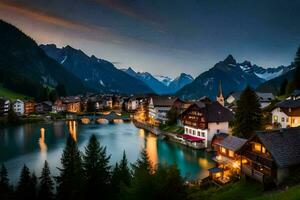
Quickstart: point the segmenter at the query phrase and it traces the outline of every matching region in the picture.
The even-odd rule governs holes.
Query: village
[[[263,130],[257,131],[250,137],[246,139],[232,135],[233,122],[241,92],[233,93],[225,98],[222,92],[222,86],[220,81],[218,93],[215,100],[205,97],[192,101],[186,101],[173,96],[141,95],[126,96],[111,94],[91,94],[84,96],[59,97],[55,102],[48,101],[38,102],[31,100],[19,100],[11,101],[3,97],[0,100],[0,115],[4,118],[12,111],[20,118],[28,118],[39,116],[39,120],[52,120],[61,116],[57,119],[76,120],[83,124],[96,123],[116,123],[121,120],[125,121],[132,120],[135,126],[146,130],[155,135],[200,151],[214,152],[215,167],[209,169],[209,177],[200,181],[211,181],[218,185],[223,185],[244,176],[251,178],[262,183],[272,183],[279,185],[300,166],[300,118],[300,91],[296,90],[285,99],[278,101],[272,93],[256,93],[261,108],[267,120]]]

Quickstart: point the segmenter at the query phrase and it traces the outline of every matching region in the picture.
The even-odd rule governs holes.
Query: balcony
[[[248,176],[262,183],[263,183],[264,179],[264,174],[252,168],[248,165],[242,165],[242,173],[243,173]]]
[[[252,161],[268,167],[271,168],[273,167],[273,160],[261,154],[256,153],[252,151],[248,151],[250,150],[243,152],[243,155]]]

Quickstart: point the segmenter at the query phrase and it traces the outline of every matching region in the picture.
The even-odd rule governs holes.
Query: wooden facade
[[[192,105],[186,110],[182,116],[182,122],[184,126],[188,126],[197,129],[207,129],[208,125],[207,123],[207,119],[205,117],[205,108],[200,108],[196,105]]]
[[[276,179],[276,164],[273,159],[271,155],[266,148],[259,139],[259,138],[255,136],[255,137],[251,138],[244,146],[242,150],[242,159],[246,161],[242,164],[242,172],[246,175],[251,177],[258,181],[263,182],[265,182],[264,181],[266,177],[270,177],[274,179]]]
[[[24,113],[27,114],[27,115],[35,112],[35,107],[36,103],[32,100],[27,100],[29,101],[25,101],[24,104]]]

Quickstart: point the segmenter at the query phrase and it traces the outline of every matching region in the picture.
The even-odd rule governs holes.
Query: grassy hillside
[[[242,180],[236,183],[229,184],[222,187],[213,186],[206,189],[197,189],[189,191],[189,199],[196,200],[196,199],[215,200],[300,200],[300,185],[293,186],[283,191],[270,191],[264,192],[263,187],[260,183],[252,180],[247,180],[242,179]]]
[[[263,195],[252,199],[250,200],[299,200],[300,198],[300,185],[289,188],[285,191],[271,192],[273,193]]]
[[[3,86],[0,85],[0,97],[5,97],[13,101],[14,100],[19,99],[23,99],[28,98],[27,96],[13,91],[3,87]]]

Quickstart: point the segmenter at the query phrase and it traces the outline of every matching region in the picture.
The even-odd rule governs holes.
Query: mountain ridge
[[[108,92],[129,94],[148,93],[153,93],[153,90],[141,81],[116,68],[111,62],[101,59],[100,59],[93,55],[91,56],[86,55],[82,50],[74,48],[68,45],[64,47],[60,48],[53,44],[47,45],[40,45],[47,55],[51,57],[62,64],[65,68],[71,72],[81,80],[82,80],[85,85],[93,89],[98,92]]]
[[[134,77],[138,78],[144,82],[150,87],[158,94],[174,94],[184,86],[189,83],[190,83],[194,80],[192,76],[185,73],[181,73],[179,76],[174,79],[169,78],[169,77],[158,75],[152,75],[151,73],[147,72],[136,72],[130,67],[126,69],[120,69],[123,71]]]
[[[65,87],[67,94],[72,95],[83,93],[89,89],[84,86],[80,80],[73,75],[55,60],[47,56],[44,52],[32,38],[24,33],[16,27],[0,19],[0,30],[1,34],[0,41],[0,82],[5,87],[32,97],[38,97],[40,91],[43,90],[44,86],[56,87],[58,85],[62,85]]]
[[[273,68],[263,68],[256,65],[252,65],[250,61],[245,61],[239,64],[232,55],[228,55],[224,60],[216,63],[213,67],[199,75],[193,82],[185,86],[175,94],[183,98],[199,98],[203,96],[207,96],[214,99],[216,97],[218,89],[219,81],[221,81],[223,90],[224,96],[226,96],[232,92],[241,91],[248,85],[255,89],[262,84],[267,81],[277,77],[290,71],[291,67],[290,66]],[[269,75],[272,72],[276,73],[273,77]],[[267,71],[269,76],[264,76]],[[280,69],[282,74],[277,73]]]

